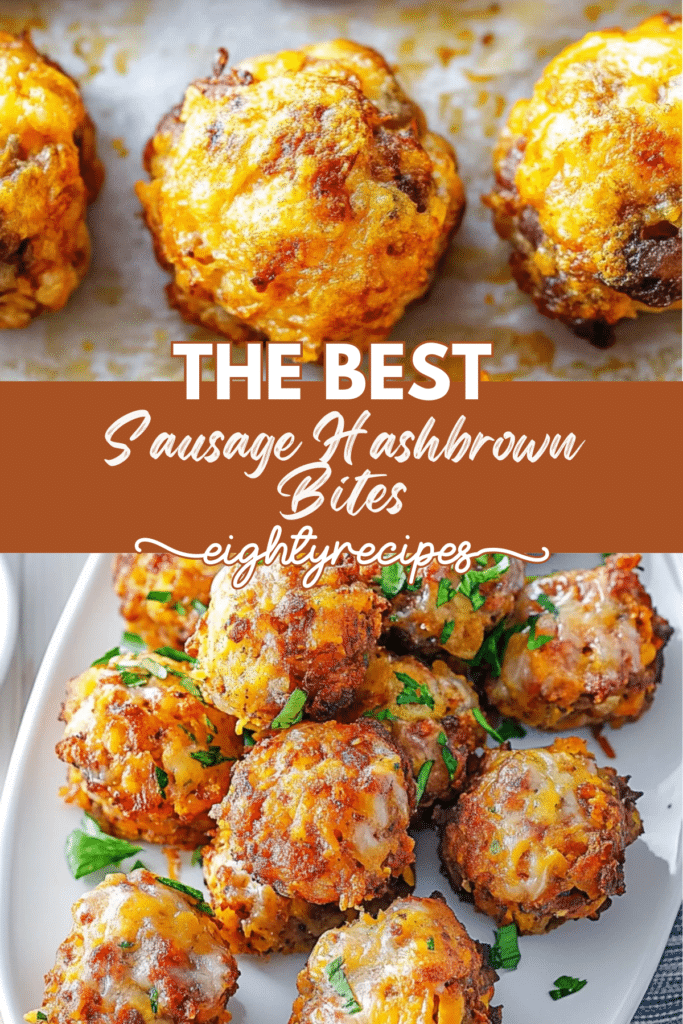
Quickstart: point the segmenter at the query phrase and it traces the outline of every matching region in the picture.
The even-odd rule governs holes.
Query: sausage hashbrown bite
[[[366,716],[381,721],[392,735],[393,740],[411,764],[416,781],[422,772],[429,771],[419,806],[430,807],[436,801],[447,801],[454,798],[466,781],[469,756],[479,747],[485,746],[485,732],[471,712],[480,705],[477,696],[465,677],[455,674],[442,660],[436,660],[429,666],[408,655],[396,655],[379,647],[370,659],[366,675],[351,710],[354,717]]]
[[[456,891],[472,894],[475,906],[501,925],[515,923],[521,934],[540,934],[570,919],[589,918],[595,920],[611,903],[610,896],[624,893],[624,850],[644,830],[634,803],[638,796],[612,768],[598,768],[583,739],[556,739],[550,747],[523,750],[493,749],[484,754],[478,771],[454,808],[445,815],[440,852],[443,865]]]
[[[184,665],[155,654],[138,656],[118,655],[70,680],[60,719],[66,723],[64,737],[56,746],[57,755],[70,766],[65,797],[90,813],[106,831],[127,839],[139,839],[191,849],[206,841],[213,827],[208,811],[226,795],[234,762],[242,754],[242,741],[235,736],[235,719],[201,703],[196,683],[182,672]]]
[[[113,569],[115,593],[121,598],[120,611],[132,631],[140,635],[149,648],[169,646],[182,650],[186,641],[193,633],[199,617],[208,606],[212,581],[221,566],[207,566],[201,561],[163,553],[144,553],[140,554],[117,554]],[[149,599],[149,594],[157,594],[161,599]]]
[[[211,812],[217,823],[216,837],[203,852],[204,872],[212,903],[231,948],[236,952],[261,952],[307,948],[327,926],[344,921],[344,912],[386,895],[403,876],[409,886],[413,884],[414,841],[406,834],[415,803],[415,790],[410,767],[379,724],[365,720],[354,723],[303,723],[259,741],[235,769],[227,797]],[[297,944],[297,916],[303,912]],[[268,903],[277,911],[271,919]]]
[[[87,205],[97,197],[103,178],[103,168],[95,153],[95,128],[86,111],[77,85],[55,62],[37,52],[27,33],[19,37],[0,31],[0,328],[23,328],[42,311],[61,309],[86,273],[90,256],[90,241],[85,219]]]
[[[459,224],[464,210],[464,194],[454,152],[444,138],[427,131],[422,111],[406,97],[384,59],[374,50],[342,39],[245,60],[230,69],[226,52],[221,50],[212,76],[190,84],[181,103],[163,118],[145,151],[144,163],[152,181],[138,183],[137,190],[160,263],[174,275],[167,290],[170,303],[189,321],[216,330],[234,341],[259,340],[302,343],[303,362],[321,359],[325,342],[353,342],[362,348],[385,338],[408,304],[427,291],[453,228]]]
[[[231,583],[235,568],[225,568],[215,580],[210,605],[185,649],[198,659],[197,672],[206,677],[201,689],[216,707],[238,718],[238,728],[267,729],[282,710],[295,688],[306,692],[306,715],[318,719],[330,718],[351,704],[356,688],[362,682],[368,658],[380,634],[382,613],[387,605],[361,578],[356,562],[349,560],[324,570],[318,582],[310,588],[302,587],[302,578],[308,566],[258,565],[246,586],[236,590]]]
[[[657,614],[635,571],[641,556],[636,554],[609,555],[604,564],[596,568],[555,574],[534,580],[525,587],[515,605],[512,623],[525,623],[530,615],[539,615],[535,634],[551,637],[536,650],[528,650],[528,632],[515,633],[509,639],[498,679],[490,675],[486,683],[487,698],[501,713],[542,729],[561,730],[609,722],[614,728],[637,719],[650,707],[663,670],[663,647],[673,632],[667,621]],[[556,611],[547,610],[548,602]]]
[[[471,660],[480,648],[485,636],[497,623],[511,612],[516,598],[524,583],[523,563],[518,559],[498,554],[494,556],[481,556],[475,568],[463,574],[435,562],[426,569],[413,585],[406,584],[391,600],[391,606],[383,621],[390,644],[428,658],[445,653],[463,660]],[[384,583],[381,588],[387,593]]]
[[[487,965],[486,949],[470,937],[443,900],[437,894],[430,898],[409,897],[395,901],[375,919],[367,913],[342,929],[329,931],[319,939],[297,981],[298,995],[288,1024],[346,1024],[350,1013],[359,1024],[500,1024],[501,1010],[490,1006],[497,974]]]
[[[42,1009],[25,1015],[29,1024],[44,1020],[52,1024],[110,1024],[124,1021],[148,1024],[224,1024],[232,1018],[225,1005],[236,990],[239,970],[215,923],[185,895],[165,884],[148,871],[141,868],[128,874],[113,873],[72,907],[74,928],[58,949],[55,965],[47,975]]]
[[[510,266],[519,287],[530,295],[541,313],[561,321],[600,348],[613,344],[615,322],[640,312],[681,308],[681,19],[663,13],[626,32],[616,29],[593,32],[561,52],[547,67],[529,100],[520,100],[511,111],[494,156],[496,186],[484,200],[493,209],[495,229],[514,246]]]

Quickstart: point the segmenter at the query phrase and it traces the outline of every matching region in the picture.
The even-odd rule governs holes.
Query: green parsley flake
[[[157,876],[157,881],[166,886],[182,893],[198,902],[196,908],[209,916],[214,916],[214,912],[210,905],[205,901],[202,892],[175,880],[159,876]]]
[[[426,685],[418,682],[412,677],[405,673],[398,671],[394,673],[397,679],[404,684],[403,689],[396,698],[396,705],[409,704],[421,704],[427,706],[433,710],[435,706],[434,698]]]
[[[140,869],[145,870],[149,870],[146,866],[141,860],[137,859],[134,863],[130,869],[130,872]]]
[[[117,646],[107,651],[103,656],[92,662],[91,667],[95,667],[107,664],[111,658],[115,657],[121,654],[121,649]]]
[[[502,741],[514,738],[522,738],[526,736],[526,731],[522,725],[512,718],[504,718],[496,730]]]
[[[120,645],[121,652],[127,652],[135,654],[139,654],[147,650],[147,646],[139,635],[128,631],[123,633]]]
[[[202,846],[198,846],[198,847],[194,849],[191,858],[191,866],[201,866],[203,863]]]
[[[120,942],[119,944],[120,948],[125,949],[132,948],[134,944],[133,942],[124,940],[125,941]]]
[[[170,602],[172,597],[172,591],[157,591],[153,590],[148,593],[147,600],[165,604]]]
[[[119,670],[119,676],[123,684],[130,688],[138,687],[147,685],[152,674],[144,670],[141,672],[131,668],[123,668]]]
[[[486,719],[481,711],[478,707],[473,707],[472,712],[473,716],[482,728],[494,739],[499,743],[503,742],[500,735],[490,724]]]
[[[455,625],[455,620],[447,620],[444,624],[440,635],[439,642],[441,645],[445,645],[450,638],[453,632]]]
[[[427,940],[427,947],[430,951],[434,951],[435,947],[435,945],[434,938],[430,936]]]
[[[556,607],[547,594],[541,592],[535,600],[541,607],[552,614],[557,615],[558,611]]]
[[[163,646],[153,651],[155,653],[179,662],[187,662],[193,665],[197,664],[197,659],[181,651],[169,646]]]
[[[493,855],[497,855],[501,851],[501,846],[500,842],[495,838],[490,845],[490,851]]]
[[[344,1011],[349,1014],[354,1014],[361,1012],[362,1008],[356,999],[343,969],[343,957],[338,957],[325,967],[325,971],[332,987],[342,999],[344,1001],[343,1006]]]
[[[553,982],[555,988],[549,991],[549,994],[553,1000],[558,1000],[581,990],[587,984],[587,980],[580,980],[577,978],[569,976],[561,976]]]
[[[380,585],[385,598],[390,599],[397,596],[402,590],[406,582],[407,578],[404,567],[399,563],[392,563],[394,564],[382,566],[380,576],[375,579]]]
[[[155,986],[150,991],[149,996],[152,1012],[156,1015],[158,1011],[159,1001],[159,995]]]
[[[378,721],[398,721],[398,718],[393,714],[389,708],[383,708],[379,707],[374,709],[366,710],[361,717],[375,718]]]
[[[169,783],[169,775],[161,768],[155,765],[155,774],[158,786],[163,800],[166,800],[166,788]]]
[[[207,750],[198,751],[190,753],[190,757],[199,762],[205,768],[213,767],[225,762],[237,760],[233,757],[227,757],[222,753],[221,748],[217,745],[210,745]]]
[[[474,610],[478,610],[485,604],[486,598],[480,593],[479,588],[481,584],[497,579],[509,570],[510,564],[509,556],[496,552],[493,556],[494,565],[478,570],[471,570],[463,575],[456,591],[463,593],[470,601]],[[479,558],[477,564],[482,564]]]
[[[36,1016],[37,1020],[43,1021],[47,1021],[48,1017],[40,1010],[36,1012]]]
[[[495,970],[502,968],[513,970],[517,968],[521,958],[517,940],[517,926],[513,923],[496,929],[494,946],[490,949],[489,958],[489,963]]]
[[[304,690],[297,688],[290,695],[286,703],[271,724],[271,728],[276,729],[283,729],[288,728],[299,722],[303,719],[303,711],[308,696]]]
[[[194,610],[197,611],[200,616],[204,614],[207,610],[207,606],[197,598],[192,600],[191,604]]]
[[[242,735],[243,739],[244,747],[249,748],[253,747],[256,741],[254,739],[253,734],[250,730],[244,729]]]
[[[175,609],[176,613],[180,616],[185,616],[187,612],[185,606],[179,600],[175,605]]]
[[[458,765],[458,759],[453,755],[448,746],[448,739],[443,730],[438,736],[437,741],[441,749],[442,758],[447,769],[450,781],[453,781]]]
[[[139,666],[147,670],[152,675],[160,679],[166,679],[169,673],[167,667],[151,658],[145,657],[139,662]]]
[[[126,841],[108,835],[101,830],[99,825],[92,816],[85,814],[81,828],[73,830],[67,838],[65,852],[68,865],[74,878],[79,879],[100,869],[113,865],[118,866],[122,860],[135,855],[141,851],[141,847],[131,845]]]
[[[554,639],[553,635],[536,635],[536,624],[539,616],[529,616],[526,625],[530,627],[529,636],[527,642],[527,648],[532,651],[538,649],[546,643]]]
[[[433,767],[435,762],[432,759],[424,762],[420,769],[416,782],[416,803],[419,804],[423,796]]]
[[[457,592],[457,590],[448,579],[444,577],[439,581],[436,600],[436,606],[437,608],[451,601]]]

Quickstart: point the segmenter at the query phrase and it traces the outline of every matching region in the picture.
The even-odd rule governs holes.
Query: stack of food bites
[[[162,943],[168,914],[190,914],[188,931],[173,927],[175,945],[223,947],[212,974],[194,976],[195,1005],[236,988],[235,955],[313,950],[300,979],[291,1021],[335,1020],[358,1011],[369,1021],[498,1021],[500,1012],[491,1006],[496,966],[513,966],[514,956],[472,941],[439,894],[415,898],[413,827],[433,821],[440,826],[442,865],[455,890],[496,921],[499,933],[541,933],[572,918],[597,918],[624,889],[624,851],[643,829],[627,779],[598,766],[581,737],[558,738],[549,746],[514,750],[506,737],[524,735],[520,723],[552,730],[635,720],[648,708],[662,673],[662,650],[672,630],[656,612],[636,573],[639,555],[611,555],[597,568],[525,580],[521,561],[496,553],[478,557],[464,574],[434,563],[412,581],[402,566],[361,566],[351,557],[321,571],[311,586],[304,586],[305,566],[261,563],[241,589],[234,584],[235,567],[216,572],[195,562],[163,556],[118,556],[114,576],[123,614],[137,629],[70,684],[62,715],[67,727],[56,752],[70,766],[66,797],[86,809],[106,834],[201,850],[208,897],[171,879],[176,909],[159,909],[159,880],[145,872],[110,876],[103,885],[118,890],[76,905],[75,930],[64,945],[99,943],[83,922],[82,903],[121,901],[135,918],[148,904]],[[61,953],[41,1010],[48,1018],[61,998],[86,999],[82,985],[56,987],[65,970]],[[202,1011],[169,1011],[172,995],[161,971],[153,1002],[175,1020],[195,1019]],[[126,938],[124,971],[133,971],[137,1001],[142,990],[135,940]],[[169,643],[151,652],[161,625]],[[198,930],[192,922],[202,912],[214,919]],[[185,619],[193,610],[195,629],[189,637]]]

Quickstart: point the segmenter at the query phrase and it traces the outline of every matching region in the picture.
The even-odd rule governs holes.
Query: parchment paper
[[[0,27],[14,31],[30,26],[35,43],[78,79],[99,133],[99,149],[107,171],[105,186],[89,217],[94,246],[90,273],[63,311],[42,316],[27,329],[0,332],[0,379],[167,379],[181,376],[182,362],[170,356],[170,340],[215,337],[184,322],[166,303],[163,287],[168,278],[156,264],[132,185],[142,175],[141,152],[162,114],[180,99],[189,80],[209,73],[217,46],[225,45],[234,61],[253,55],[343,36],[377,47],[396,67],[404,87],[424,109],[431,127],[449,137],[457,150],[468,199],[468,211],[429,297],[408,311],[391,336],[404,342],[482,340],[494,342],[494,355],[484,365],[494,379],[681,379],[680,313],[649,315],[619,326],[616,346],[599,352],[555,322],[542,317],[511,280],[507,266],[508,248],[494,233],[489,214],[478,198],[491,185],[491,148],[512,101],[529,94],[544,65],[563,47],[594,28],[617,25],[628,28],[661,9],[661,4],[610,1],[599,4],[525,0],[489,4],[484,0],[409,5],[382,0],[337,3],[325,0],[147,0],[116,2],[35,2],[0,0]]]

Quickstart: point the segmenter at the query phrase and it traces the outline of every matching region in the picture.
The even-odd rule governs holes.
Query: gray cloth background
[[[633,1018],[632,1024],[679,1024],[683,1018],[682,981],[682,932],[681,909],[678,915],[658,968],[638,1010]]]

